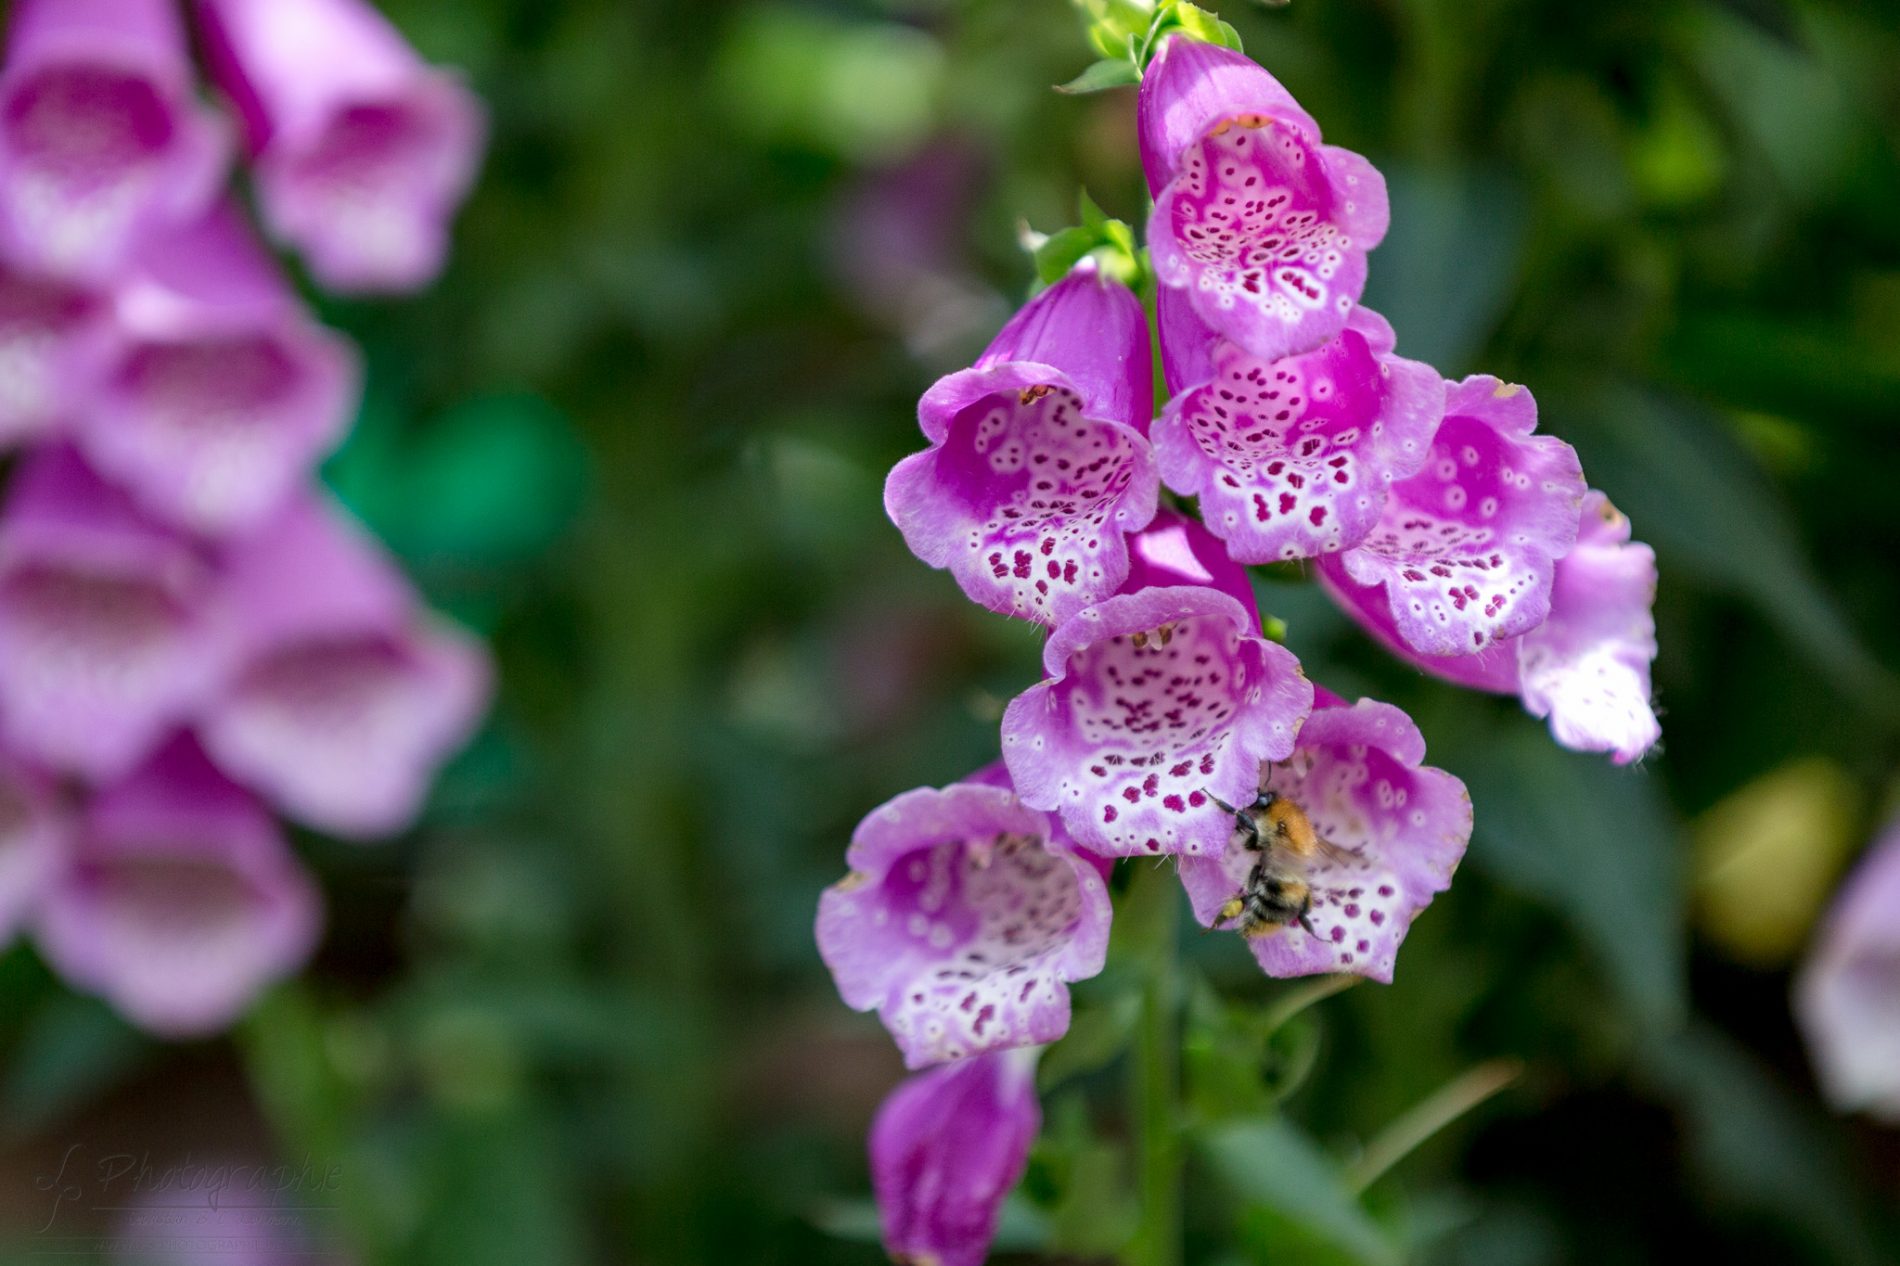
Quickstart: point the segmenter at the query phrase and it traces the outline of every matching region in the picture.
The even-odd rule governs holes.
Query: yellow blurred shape
[[[1757,967],[1773,967],[1789,961],[1802,944],[1841,871],[1856,838],[1860,795],[1858,787],[1834,762],[1814,756],[1788,763],[1744,786],[1704,812],[1694,823],[1693,897],[1698,928],[1736,960]]]

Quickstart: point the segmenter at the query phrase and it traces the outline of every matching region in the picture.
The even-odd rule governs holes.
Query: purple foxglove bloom
[[[1182,496],[1198,497],[1203,520],[1240,563],[1263,563],[1317,556],[1355,546],[1377,525],[1390,483],[1417,473],[1427,458],[1431,439],[1443,415],[1445,386],[1437,370],[1393,355],[1394,335],[1383,317],[1356,307],[1343,332],[1314,351],[1268,363],[1227,341],[1214,345],[1210,379],[1174,397],[1152,431],[1162,481]]]
[[[226,137],[215,116],[196,102],[186,36],[172,0],[20,0],[15,4],[0,85],[0,246],[15,262],[50,273],[101,280],[115,273],[145,232],[195,213],[215,194],[228,158]]]
[[[1472,656],[1420,656],[1400,637],[1379,589],[1340,584],[1325,571],[1321,579],[1343,608],[1389,650],[1437,677],[1473,688],[1520,696],[1531,715],[1548,718],[1556,741],[1572,750],[1609,752],[1617,765],[1641,758],[1660,739],[1660,727],[1651,702],[1650,666],[1658,652],[1652,608],[1658,580],[1653,550],[1632,540],[1629,521],[1600,492],[1590,491],[1584,499],[1576,545],[1556,563],[1548,618],[1529,632],[1497,642]]]
[[[913,1069],[1011,1047],[1052,1042],[1067,1032],[1070,1016],[1068,983],[1097,975],[1105,959],[1111,910],[1101,863],[1079,851],[1050,816],[1023,806],[998,768],[943,789],[921,788],[899,795],[864,818],[846,854],[851,873],[822,894],[816,928],[818,945],[845,1002],[856,1010],[877,1010]]]
[[[60,861],[64,850],[65,830],[51,781],[5,754],[0,754],[0,947],[5,947],[32,909]]]
[[[351,291],[405,290],[422,286],[439,272],[446,256],[450,221],[472,184],[486,135],[482,106],[455,74],[426,65],[391,25],[365,0],[199,0],[214,77],[237,109],[255,168],[262,212],[273,233],[303,252],[315,277],[328,288]]]
[[[1311,931],[1296,922],[1248,941],[1263,970],[1275,978],[1348,971],[1389,983],[1398,949],[1412,921],[1450,882],[1472,830],[1472,805],[1460,779],[1423,763],[1425,744],[1418,727],[1396,706],[1363,698],[1350,706],[1323,690],[1290,758],[1262,768],[1258,789],[1274,791],[1303,809],[1327,849],[1305,872],[1312,890]],[[1229,837],[1223,854],[1181,859],[1179,872],[1199,921],[1213,925],[1221,906],[1241,889],[1260,854],[1246,849],[1228,816]]]
[[[909,1077],[886,1100],[875,1117],[868,1144],[884,1245],[894,1261],[919,1266],[982,1266],[994,1237],[1002,1203],[1022,1176],[1030,1147],[1041,1126],[1034,1081],[1037,1052],[1012,1049],[967,1059]]]
[[[1900,1126],[1900,822],[1893,822],[1847,880],[1824,919],[1818,939],[1795,985],[1795,1009],[1826,1098],[1842,1111],[1864,1111],[1888,1123]]]
[[[310,321],[274,261],[261,249],[235,208],[225,203],[198,220],[150,237],[116,302],[118,327],[95,400],[74,419],[74,438],[100,470],[123,484],[154,514],[207,536],[254,528],[337,442],[354,415],[358,377],[355,352],[346,341]]]
[[[1368,252],[1382,240],[1390,220],[1384,178],[1362,155],[1321,143],[1319,128],[1277,81],[1237,51],[1176,36],[1167,39],[1142,80],[1138,106],[1144,165],[1155,200],[1147,238],[1159,284],[1184,293],[1195,312],[1220,335],[1267,362],[1315,349],[1342,330],[1365,285]]]
[[[273,820],[250,795],[215,771],[193,741],[181,735],[125,780],[104,790],[88,805],[76,833],[73,854],[49,888],[37,920],[36,936],[49,961],[73,986],[102,995],[131,1020],[162,1036],[183,1036],[214,1031],[235,1018],[262,986],[295,970],[314,949],[321,912],[315,887],[293,857]]]
[[[1233,826],[1213,801],[1251,799],[1262,763],[1288,757],[1314,695],[1293,654],[1262,636],[1257,612],[1238,566],[1224,562],[1219,571],[1240,577],[1209,583],[1180,575],[1168,562],[1182,544],[1201,562],[1220,549],[1197,524],[1189,529],[1171,518],[1135,542],[1143,587],[1092,605],[1055,627],[1044,647],[1045,680],[1011,701],[1002,724],[1003,757],[1025,804],[1058,813],[1071,836],[1085,848],[1105,855],[1220,854]]]
[[[101,299],[84,288],[15,269],[0,260],[0,449],[41,437],[61,424],[71,411],[76,396],[75,385],[93,378],[109,309]]]
[[[1560,439],[1536,433],[1535,401],[1524,388],[1479,374],[1453,387],[1424,467],[1417,474],[1391,484],[1383,515],[1371,534],[1353,549],[1320,558],[1321,573],[1339,589],[1384,586],[1384,601],[1397,634],[1413,651],[1430,656],[1470,655],[1541,624],[1549,613],[1555,564],[1574,545],[1585,486],[1576,452]],[[1380,599],[1354,597],[1355,604],[1373,605]]]
[[[11,748],[49,766],[100,781],[121,776],[203,703],[224,672],[230,644],[214,570],[191,542],[141,513],[127,496],[99,479],[72,449],[42,448],[19,470],[0,518],[0,723]]]
[[[475,639],[426,613],[401,574],[362,529],[332,505],[299,496],[256,533],[235,543],[227,559],[227,580],[237,639],[236,666],[226,686],[199,719],[206,749],[226,772],[272,800],[291,818],[342,836],[362,839],[394,832],[415,818],[438,765],[465,741],[486,708],[489,690],[488,659]]]
[[[951,570],[968,597],[989,609],[1052,625],[1118,588],[1128,572],[1125,534],[1144,528],[1156,511],[1159,483],[1146,432],[1152,409],[1152,369],[1147,326],[1140,303],[1126,287],[1085,262],[1018,311],[972,368],[940,379],[921,399],[919,420],[931,447],[898,463],[886,482],[885,506],[912,550],[926,564]]]

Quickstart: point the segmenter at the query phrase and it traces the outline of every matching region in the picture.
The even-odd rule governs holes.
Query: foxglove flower
[[[20,270],[0,261],[0,450],[41,437],[63,422],[76,402],[75,385],[94,376],[109,305],[85,288]]]
[[[1660,739],[1660,727],[1651,702],[1650,666],[1658,652],[1652,607],[1658,581],[1654,551],[1631,538],[1630,522],[1598,491],[1585,496],[1576,544],[1556,565],[1548,618],[1529,632],[1500,641],[1471,656],[1419,656],[1401,638],[1379,590],[1340,584],[1322,572],[1327,588],[1355,620],[1396,654],[1437,677],[1472,688],[1519,696],[1532,716],[1547,717],[1557,742],[1573,750],[1609,752],[1618,765],[1639,759]]]
[[[196,102],[186,36],[172,0],[18,0],[9,32],[4,72],[0,72],[0,248],[18,264],[49,273],[100,280],[113,276],[145,232],[195,213],[212,197],[223,175],[229,146],[214,116]]]
[[[214,570],[191,542],[141,513],[126,495],[102,481],[67,447],[37,451],[16,475],[0,523],[0,722],[11,748],[46,765],[101,781],[124,773],[204,702],[223,674],[230,647]]]
[[[309,321],[274,261],[257,244],[234,207],[226,203],[192,223],[153,236],[139,254],[137,269],[117,293],[117,329],[97,398],[75,418],[75,438],[98,469],[122,483],[154,514],[208,536],[250,528],[277,506],[335,444],[354,415],[357,377],[355,352],[345,341]]]
[[[910,1077],[882,1104],[871,1129],[869,1151],[884,1245],[894,1261],[921,1266],[982,1266],[994,1237],[1002,1203],[1021,1178],[1041,1120],[1034,1084],[1036,1051],[1012,1050],[973,1057]]]
[[[1323,692],[1290,758],[1261,768],[1257,791],[1270,790],[1303,809],[1327,849],[1304,870],[1313,895],[1306,927],[1296,922],[1248,941],[1263,970],[1275,977],[1346,971],[1389,983],[1398,949],[1413,919],[1448,885],[1467,845],[1472,826],[1472,806],[1459,778],[1423,763],[1426,745],[1415,723],[1395,706],[1363,698],[1351,706]],[[1222,905],[1241,889],[1260,853],[1246,849],[1231,817],[1223,819],[1231,837],[1220,855],[1182,858],[1179,871],[1199,921],[1214,925]],[[1250,803],[1257,792],[1251,788],[1236,804]]]
[[[1441,376],[1427,365],[1393,356],[1394,334],[1384,319],[1364,308],[1355,308],[1344,331],[1315,351],[1267,362],[1224,340],[1213,344],[1209,378],[1174,397],[1152,430],[1160,478],[1178,494],[1198,498],[1203,519],[1239,562],[1264,563],[1317,556],[1357,545],[1378,522],[1390,483],[1418,472],[1443,414],[1445,390]],[[1169,322],[1164,321],[1164,356],[1168,355]]]
[[[1575,541],[1585,487],[1575,450],[1555,437],[1535,434],[1536,405],[1526,389],[1482,375],[1465,379],[1449,393],[1444,417],[1420,473],[1392,484],[1380,522],[1357,547],[1320,558],[1321,573],[1339,590],[1383,587],[1383,602],[1398,636],[1415,652],[1432,656],[1470,655],[1542,624],[1549,612],[1556,560],[1568,553]],[[1375,595],[1353,595],[1353,604],[1372,605],[1382,601]]]
[[[1011,701],[1002,724],[1003,757],[1026,805],[1059,813],[1071,836],[1090,851],[1117,856],[1174,853],[1219,855],[1233,824],[1213,801],[1250,799],[1263,762],[1286,758],[1313,700],[1312,689],[1291,652],[1264,638],[1243,570],[1224,558],[1203,527],[1169,518],[1135,541],[1134,552],[1143,560],[1126,591],[1087,608],[1055,627],[1043,649],[1046,680]],[[1206,567],[1211,560],[1221,574],[1208,581],[1180,566]]]
[[[414,289],[436,276],[445,260],[450,221],[474,180],[486,129],[481,106],[456,75],[425,65],[397,31],[366,0],[199,0],[214,76],[237,110],[255,166],[261,210],[274,233],[303,252],[316,278],[331,290],[362,291]]]
[[[886,508],[916,556],[936,568],[948,568],[971,599],[992,610],[1053,625],[1117,589],[1128,571],[1125,535],[1146,525],[1156,510],[1159,484],[1146,431],[1153,404],[1148,328],[1139,302],[1128,289],[1086,262],[1032,300],[1002,330],[973,368],[949,375],[930,388],[920,402],[920,422],[931,447],[898,463],[885,485]]]
[[[1111,908],[1100,864],[1078,851],[1050,816],[1023,806],[999,771],[940,790],[919,787],[872,811],[857,828],[846,855],[850,873],[822,895],[816,929],[818,945],[845,1002],[856,1010],[877,1010],[913,1069],[990,1051],[1055,1040],[1066,1032],[1071,1012],[1067,983],[1094,976],[1105,962]]]
[[[47,778],[10,757],[0,753],[0,947],[5,947],[30,911],[61,860],[64,845],[64,830],[53,787]]]
[[[272,800],[294,819],[339,835],[358,838],[389,834],[415,818],[438,765],[465,741],[486,706],[489,677],[486,658],[474,639],[425,612],[400,573],[366,534],[332,505],[299,496],[260,530],[236,543],[227,560],[227,582],[235,629],[235,665],[227,685],[201,715],[200,732],[209,752],[225,772]]]
[[[1159,284],[1184,293],[1196,314],[1223,337],[1266,362],[1313,350],[1342,330],[1365,285],[1368,252],[1383,238],[1390,220],[1384,178],[1359,154],[1321,143],[1319,127],[1272,76],[1238,52],[1175,35],[1166,40],[1141,81],[1138,111],[1143,161],[1155,202],[1147,238]]]
[[[134,1022],[164,1036],[182,1036],[213,1031],[232,1021],[262,986],[298,968],[314,947],[321,919],[316,889],[291,854],[272,819],[251,796],[216,772],[191,740],[180,736],[131,776],[97,795],[78,824],[72,857],[53,882],[40,909],[36,936],[49,961],[74,986],[102,995]]]
[[[1825,918],[1815,948],[1797,980],[1794,1008],[1825,1094],[1842,1111],[1864,1111],[1888,1123],[1900,1125],[1900,821],[1889,828],[1848,879]]]

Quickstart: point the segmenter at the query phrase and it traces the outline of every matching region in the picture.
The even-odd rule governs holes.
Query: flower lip
[[[1356,546],[1377,524],[1390,483],[1418,472],[1443,413],[1444,383],[1435,369],[1391,355],[1392,330],[1378,315],[1356,307],[1341,333],[1315,351],[1268,363],[1223,340],[1213,346],[1204,383],[1176,395],[1154,427],[1154,442],[1163,480],[1178,493],[1199,498],[1203,519],[1239,562],[1261,563],[1309,557]]]
[[[822,895],[817,923],[818,945],[845,1002],[857,1010],[877,1010],[913,1069],[1007,1047],[1053,1041],[1068,1029],[1068,983],[1099,973],[1106,953],[1110,904],[1099,865],[1063,839],[1049,816],[1024,807],[1007,786],[964,783],[940,790],[924,788],[899,795],[861,822],[846,856],[852,872]]]
[[[1214,798],[1236,801],[1256,783],[1260,763],[1288,755],[1312,701],[1312,691],[1290,651],[1259,636],[1256,616],[1231,595],[1200,586],[1163,586],[1106,599],[1057,626],[1045,648],[1046,680],[1019,695],[1006,709],[1002,731],[1004,758],[1026,804],[1058,812],[1072,837],[1085,847],[1110,856],[1216,852],[1230,834],[1230,823],[1211,806]]]
[[[1891,821],[1839,890],[1823,919],[1813,949],[1795,980],[1794,1009],[1825,1097],[1840,1111],[1864,1111],[1885,1123],[1900,1124],[1900,823]]]
[[[91,289],[17,268],[0,259],[0,448],[45,435],[69,417],[76,396],[75,383],[91,381],[109,328],[107,303]]]
[[[1307,928],[1293,923],[1247,941],[1263,970],[1278,978],[1344,970],[1389,983],[1400,943],[1416,915],[1449,884],[1471,831],[1471,805],[1462,783],[1451,774],[1422,764],[1426,747],[1417,726],[1397,707],[1365,698],[1348,706],[1328,693],[1306,723],[1292,756],[1265,769],[1260,783],[1302,808],[1328,849],[1299,870],[1313,892]],[[1243,886],[1260,856],[1231,836],[1222,854],[1181,859],[1181,876],[1199,921],[1214,924],[1221,906]]]
[[[37,904],[46,885],[57,869],[66,847],[67,827],[52,779],[11,755],[0,754],[0,945],[6,944]]]
[[[1321,558],[1320,566],[1361,585],[1384,586],[1394,629],[1414,651],[1435,656],[1468,655],[1541,624],[1548,614],[1556,560],[1568,553],[1575,541],[1585,486],[1575,450],[1555,437],[1533,433],[1536,407],[1525,389],[1481,374],[1458,384],[1448,395],[1446,413],[1422,470],[1391,485],[1382,518],[1369,536],[1351,550]]]

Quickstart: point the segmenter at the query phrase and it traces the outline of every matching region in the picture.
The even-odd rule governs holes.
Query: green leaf
[[[1038,1069],[1038,1084],[1046,1091],[1072,1078],[1096,1071],[1109,1065],[1126,1050],[1133,1035],[1140,1008],[1140,998],[1135,992],[1119,992],[1098,1000],[1091,995],[1085,1002],[1083,989],[1078,986],[1076,1004],[1067,1033],[1044,1054]]]
[[[0,1083],[0,1114],[10,1131],[27,1134],[113,1087],[135,1069],[152,1046],[99,1000],[61,992],[49,996],[33,1015],[18,1046],[11,1051],[4,1081]]]
[[[1642,770],[1611,766],[1601,755],[1567,752],[1553,744],[1541,723],[1522,715],[1503,718],[1485,700],[1459,699],[1460,723],[1427,727],[1435,736],[1435,763],[1457,771],[1466,782],[1474,805],[1475,830],[1468,860],[1509,885],[1538,896],[1557,909],[1598,956],[1611,981],[1638,1015],[1655,1027],[1673,1026],[1686,1011],[1682,840],[1653,780]]]
[[[1345,1252],[1365,1266],[1397,1266],[1399,1255],[1389,1238],[1352,1195],[1337,1165],[1309,1137],[1281,1118],[1233,1123],[1203,1133],[1198,1140],[1199,1152],[1233,1192],[1247,1202],[1264,1207]]]
[[[1610,389],[1579,400],[1552,395],[1546,400],[1547,429],[1576,443],[1591,477],[1633,521],[1636,536],[1657,548],[1665,578],[1680,564],[1752,601],[1763,617],[1809,654],[1846,701],[1888,721],[1900,716],[1900,682],[1870,654],[1802,556],[1795,526],[1781,499],[1731,432],[1701,411],[1634,389]]]
[[[1033,1149],[1024,1190],[1054,1193],[1046,1203],[1048,1252],[1084,1257],[1114,1256],[1127,1243],[1135,1228],[1136,1203],[1127,1187],[1125,1157],[1121,1146],[1094,1133],[1085,1099],[1077,1094],[1066,1094],[1051,1104],[1043,1134]]]
[[[1057,86],[1056,91],[1072,95],[1089,94],[1139,84],[1141,76],[1139,68],[1125,57],[1100,59],[1069,81]]]

